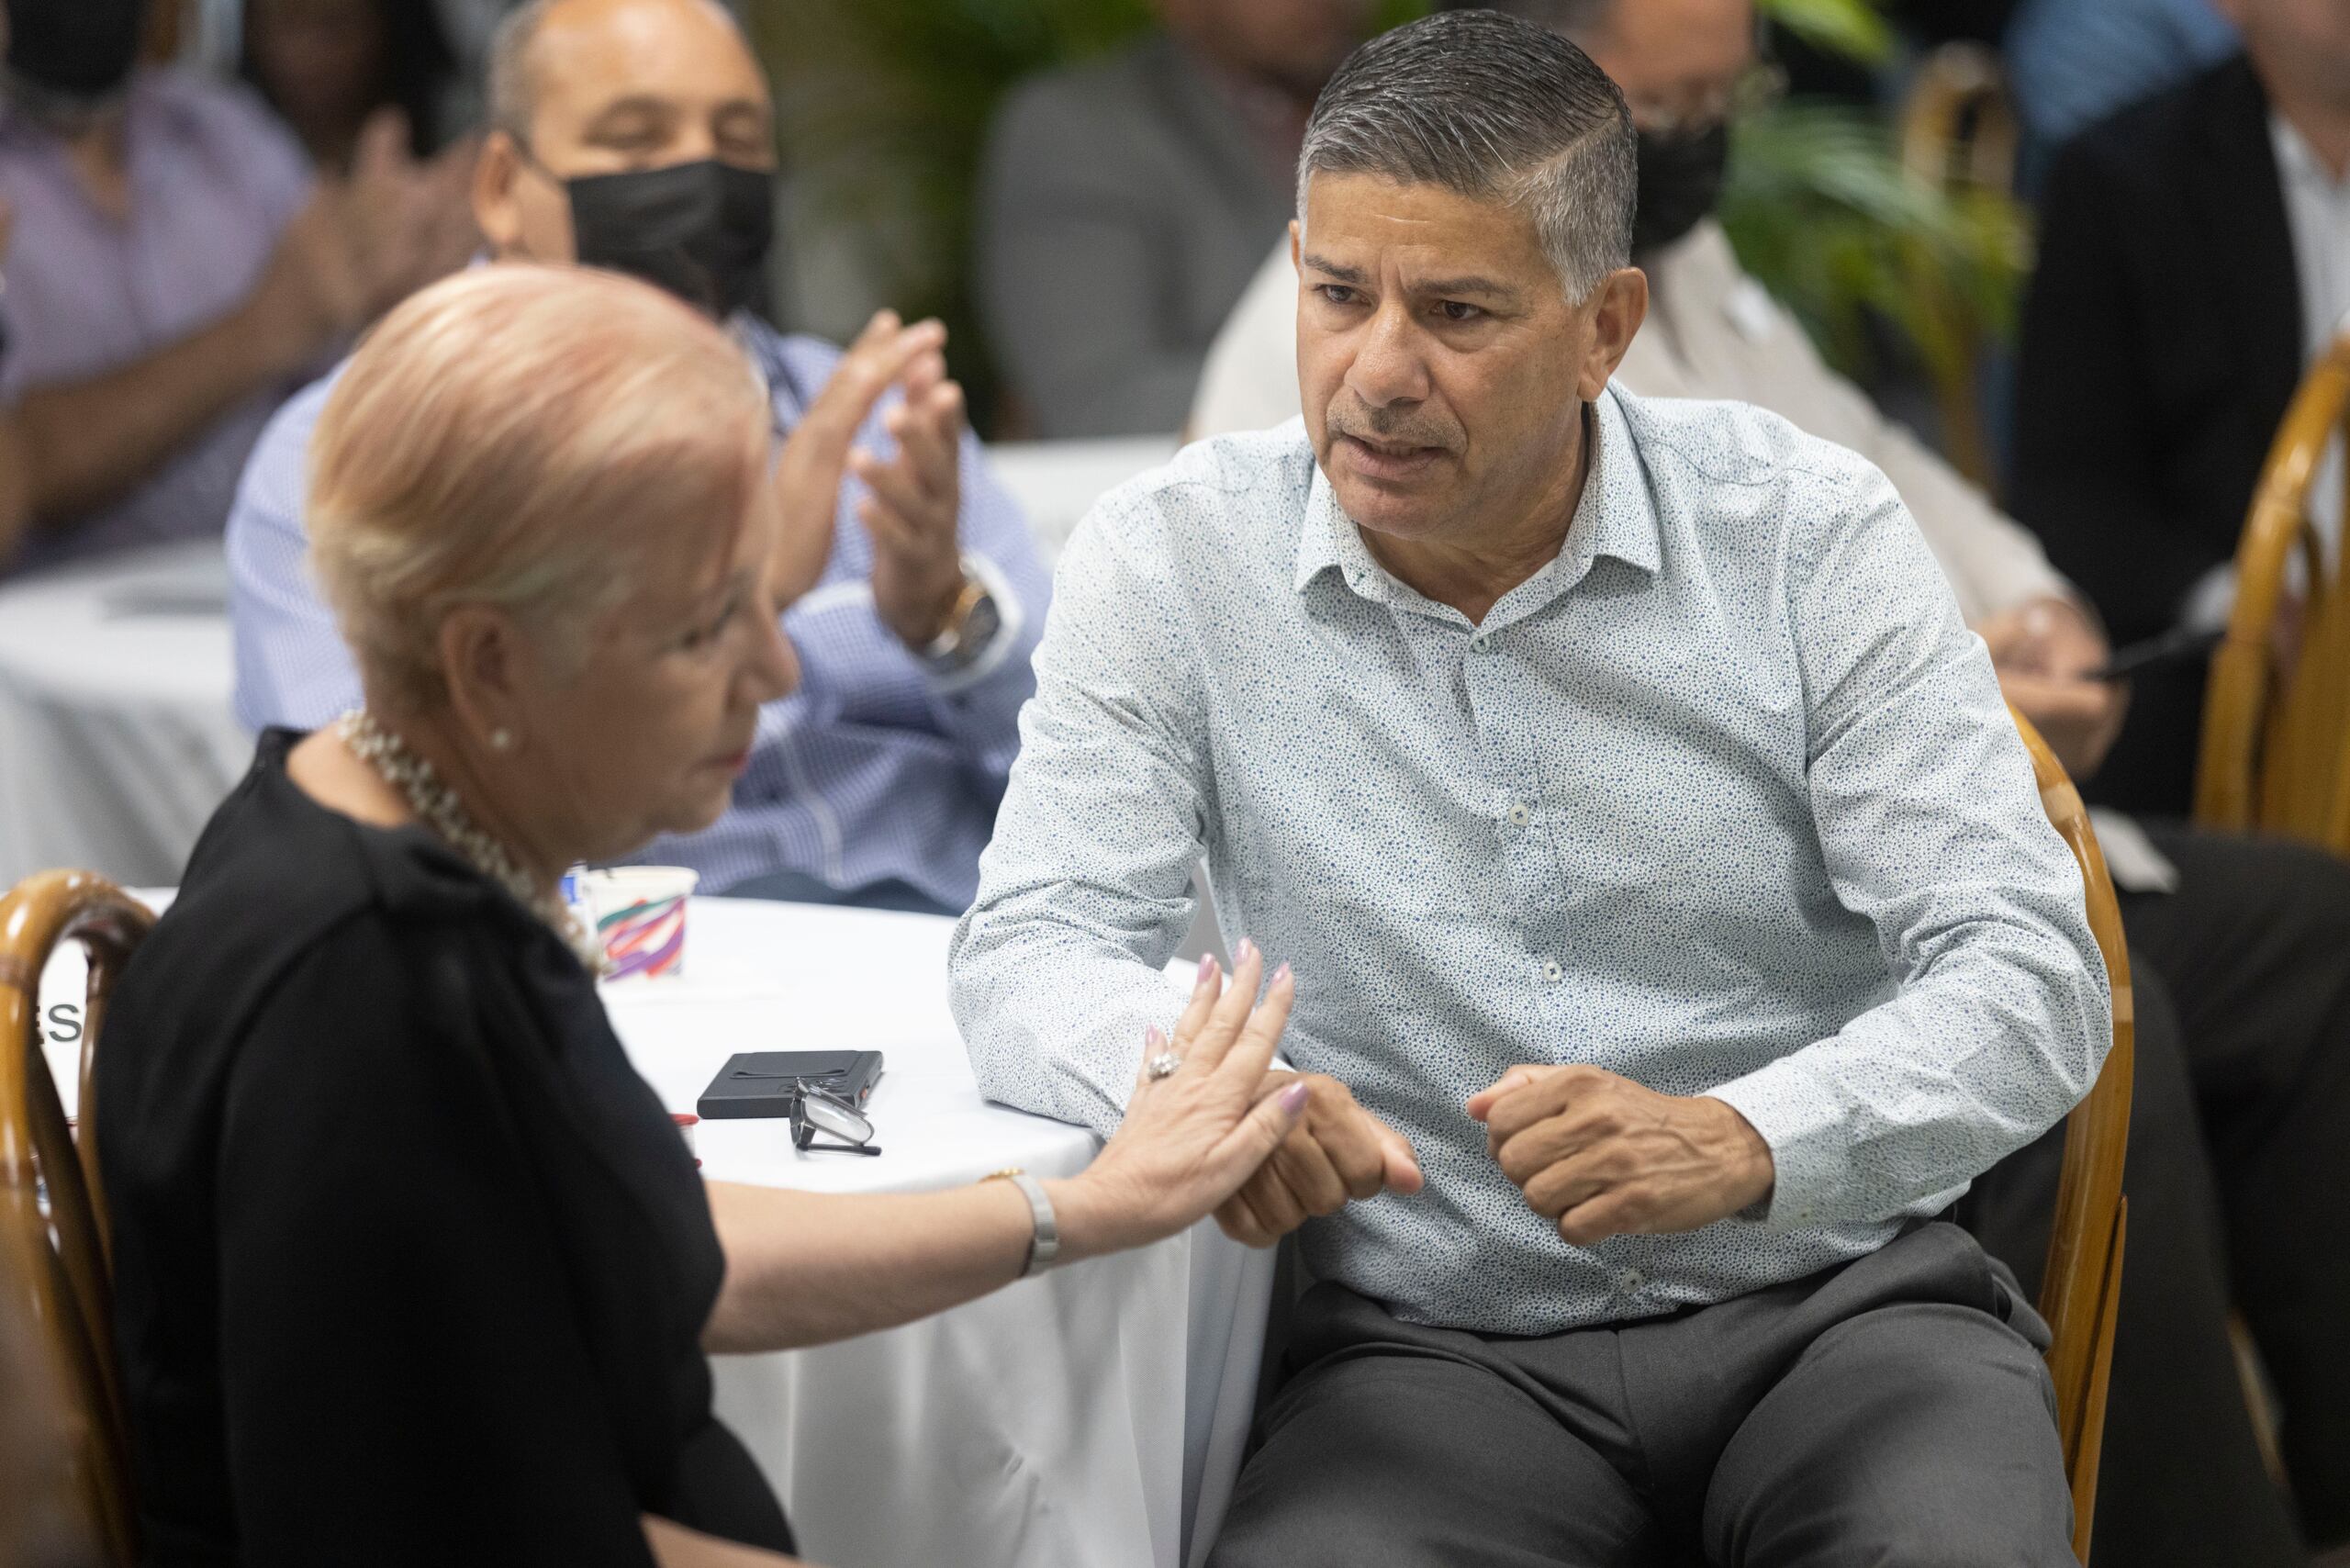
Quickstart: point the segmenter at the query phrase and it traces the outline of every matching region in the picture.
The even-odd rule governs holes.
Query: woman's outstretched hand
[[[1170,1041],[1152,1034],[1144,1046],[1144,1067],[1121,1126],[1088,1170],[1054,1196],[1073,1249],[1086,1255],[1145,1245],[1184,1229],[1215,1210],[1271,1156],[1304,1111],[1311,1091],[1302,1080],[1267,1084],[1267,1073],[1294,999],[1294,979],[1286,964],[1277,969],[1254,1007],[1263,972],[1263,955],[1246,946],[1228,984],[1213,958],[1203,962],[1197,985]],[[1170,1052],[1180,1065],[1164,1077],[1153,1078],[1150,1062]]]

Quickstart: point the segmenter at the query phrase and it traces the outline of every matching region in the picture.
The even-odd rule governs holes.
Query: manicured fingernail
[[[1280,1107],[1286,1113],[1294,1114],[1304,1110],[1310,1094],[1310,1086],[1302,1081],[1290,1086],[1281,1092],[1280,1099]]]
[[[1196,982],[1201,985],[1205,985],[1214,972],[1215,961],[1213,955],[1204,955],[1200,962]]]
[[[1244,936],[1239,942],[1235,950],[1234,956],[1237,964],[1244,964],[1249,960],[1255,950],[1251,941]]]
[[[1272,983],[1279,984],[1292,980],[1293,977],[1291,965],[1285,960],[1276,970],[1271,978]]]
[[[1147,1027],[1145,1035],[1146,1047],[1154,1051],[1165,1047],[1167,1037],[1158,1026],[1154,1025]]]

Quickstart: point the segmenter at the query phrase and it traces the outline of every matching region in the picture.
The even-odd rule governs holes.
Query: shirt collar
[[[1542,603],[1579,583],[1602,555],[1618,560],[1652,577],[1662,569],[1661,526],[1617,391],[1611,385],[1593,405],[1587,431],[1592,442],[1592,457],[1583,489],[1560,555],[1505,598],[1505,604],[1528,593]],[[1410,591],[1392,577],[1371,554],[1317,463],[1314,469],[1298,549],[1293,588],[1302,593],[1317,577],[1335,568],[1360,597],[1385,604]]]
[[[2272,109],[2269,118],[2270,137],[2282,178],[2288,191],[2296,185],[2328,197],[2350,188],[2350,180],[2337,182],[2300,133],[2282,113]]]

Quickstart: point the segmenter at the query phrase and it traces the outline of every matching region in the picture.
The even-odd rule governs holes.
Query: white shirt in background
[[[2283,115],[2271,113],[2270,131],[2278,168],[2302,309],[2305,364],[2313,364],[2338,333],[2350,327],[2350,175],[2337,180]],[[2312,483],[2307,509],[2330,550],[2340,549],[2343,493],[2343,445],[2337,436]]]

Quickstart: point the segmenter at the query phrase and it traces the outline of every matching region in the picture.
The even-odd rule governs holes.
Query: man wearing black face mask
[[[2307,1497],[2335,1497],[2350,1461],[2342,1412],[2349,1362],[2332,1327],[2350,1318],[2350,1273],[2335,1263],[2350,1244],[2350,1168],[2338,1130],[2350,1117],[2350,1005],[2338,999],[2339,952],[2350,938],[2350,870],[2299,847],[2107,818],[2098,825],[2121,889],[2138,994],[2136,1087],[2129,1159],[2132,1223],[2096,1521],[2097,1561],[2105,1568],[2214,1562],[2278,1568],[2308,1560],[2287,1508],[2265,1475],[2228,1346],[2224,1317],[2232,1301],[2251,1324],[2283,1395],[2295,1487]],[[1634,262],[1649,274],[1650,311],[1612,379],[1641,396],[1743,398],[1864,454],[1891,477],[1996,663],[2005,695],[2046,732],[2078,777],[2095,770],[2119,723],[2121,694],[2087,675],[2109,656],[2087,602],[2050,567],[2037,542],[1820,361],[1800,326],[1740,267],[1711,211],[1722,185],[1735,90],[1753,63],[1754,20],[1748,0],[1497,0],[1494,6],[1569,36],[1622,86],[1639,134]],[[1299,410],[1293,344],[1299,285],[1286,250],[1258,278],[1212,352],[1192,421],[1195,438],[1279,423]],[[2017,1154],[1980,1179],[1957,1215],[2030,1284],[2039,1277],[2060,1148],[2052,1138]]]
[[[218,532],[242,461],[272,408],[329,350],[390,300],[463,257],[466,241],[433,225],[452,205],[461,167],[420,168],[379,132],[351,179],[313,184],[297,144],[245,93],[189,73],[135,66],[145,0],[6,0],[7,50],[0,76],[0,191],[22,217],[5,311],[12,342],[0,398],[19,403],[26,538],[0,551],[0,572],[138,544]]]
[[[768,707],[730,812],[707,832],[647,846],[647,859],[697,868],[704,890],[956,913],[968,903],[1013,756],[1050,586],[1017,508],[985,471],[943,359],[944,329],[881,314],[848,351],[778,332],[759,315],[772,227],[773,130],[767,88],[733,20],[714,0],[536,0],[508,17],[491,51],[490,131],[474,174],[473,210],[495,257],[603,266],[645,277],[728,323],[770,386],[782,450],[790,559],[779,565],[786,630],[804,668],[800,691]],[[229,529],[239,715],[251,726],[315,727],[358,701],[358,681],[330,616],[303,570],[304,454],[331,379],[297,395],[274,421],[250,462]]]

